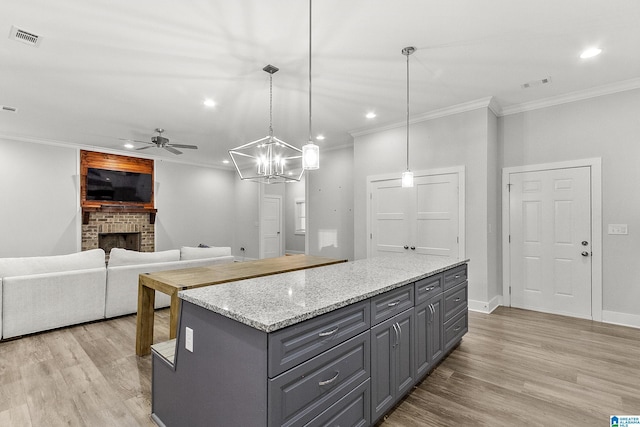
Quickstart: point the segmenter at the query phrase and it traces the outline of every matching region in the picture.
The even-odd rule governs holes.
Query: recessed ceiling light
[[[126,143],[125,142],[124,147],[130,149],[134,148],[134,145],[131,143]]]
[[[225,164],[227,164],[231,162],[227,159],[225,159],[221,162]]]
[[[208,107],[214,107],[216,104],[214,100],[208,98],[204,100],[203,104]]]
[[[316,140],[323,140],[325,139],[324,135],[317,135],[316,138]]]
[[[368,119],[371,119],[376,117],[376,113],[374,112],[371,112],[367,113],[365,117]]]
[[[598,55],[602,52],[602,49],[601,49],[597,47],[592,47],[583,51],[580,55],[580,59],[585,59],[594,57]]]

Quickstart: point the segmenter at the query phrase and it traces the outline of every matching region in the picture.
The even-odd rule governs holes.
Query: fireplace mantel
[[[82,207],[82,221],[84,225],[88,225],[90,218],[90,212],[116,213],[149,213],[149,224],[155,224],[155,220],[157,209],[153,208],[146,208],[142,206],[130,205],[105,205],[101,206]]]

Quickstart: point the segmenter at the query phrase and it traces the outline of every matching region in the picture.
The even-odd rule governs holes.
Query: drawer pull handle
[[[332,330],[319,333],[319,337],[323,337],[330,336],[334,334],[339,330],[339,325]]]
[[[460,299],[462,298],[458,297],[454,300],[454,302],[458,302],[462,300]]]
[[[387,304],[389,308],[394,307],[400,303],[400,300],[396,300]]]
[[[461,328],[461,326],[459,325],[454,328],[454,332],[456,332],[460,330]]]
[[[337,371],[334,377],[328,380],[324,381],[321,381],[317,384],[320,386],[325,386],[330,384],[336,381],[339,376],[339,371]]]
[[[428,292],[434,290],[435,288],[435,286],[430,286],[424,289]]]
[[[460,275],[455,275],[454,279],[457,279],[461,277]]]

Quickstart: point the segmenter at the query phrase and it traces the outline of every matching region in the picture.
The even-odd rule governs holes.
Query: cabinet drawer
[[[443,274],[439,274],[419,280],[415,284],[415,304],[417,305],[427,300],[433,296],[443,291],[443,282],[444,278]]]
[[[445,300],[444,305],[445,310],[444,313],[444,320],[445,322],[452,318],[456,314],[462,309],[467,307],[468,301],[468,287],[466,282],[446,291],[444,295]]]
[[[370,416],[370,379],[367,380],[309,423],[308,427],[350,426],[357,427],[365,427],[371,425]]]
[[[397,289],[392,290],[372,298],[371,301],[371,324],[374,325],[390,318],[414,306],[414,285],[410,284]]]
[[[468,330],[468,314],[467,310],[464,310],[449,321],[445,323],[445,353],[455,346],[455,345],[462,337]]]
[[[272,378],[293,367],[345,341],[370,328],[370,310],[368,301],[363,301],[337,310],[275,332],[269,335],[269,377]]]
[[[370,376],[370,332],[365,332],[298,366],[269,381],[269,393],[268,402],[270,426],[303,426],[337,402]]]
[[[445,291],[467,280],[467,264],[462,265],[452,269],[444,272],[444,289]]]

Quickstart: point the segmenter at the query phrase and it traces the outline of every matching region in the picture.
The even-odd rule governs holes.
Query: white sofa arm
[[[104,312],[106,281],[106,267],[89,269],[8,277],[2,278],[2,338],[8,338],[31,333],[100,319],[104,318]]]

